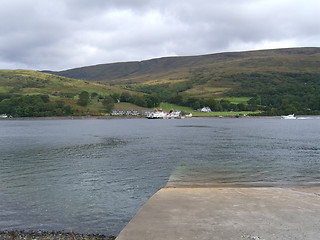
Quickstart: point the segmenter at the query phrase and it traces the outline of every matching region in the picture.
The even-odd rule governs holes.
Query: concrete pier
[[[203,240],[214,239],[256,239],[300,239],[319,239],[320,235],[320,187],[302,188],[259,187],[249,188],[229,188],[163,188],[151,197],[122,231],[116,239],[121,240],[158,240],[199,239]]]

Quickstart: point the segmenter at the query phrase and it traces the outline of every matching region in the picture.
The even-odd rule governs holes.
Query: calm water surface
[[[16,229],[21,230],[72,231],[84,233],[97,233],[116,236],[143,204],[158,190],[166,185],[181,186],[266,186],[289,185],[309,186],[320,185],[320,119],[315,118],[292,120],[283,120],[276,118],[261,118],[257,119],[200,119],[166,120],[129,119],[117,120],[70,120],[0,121],[0,230]]]

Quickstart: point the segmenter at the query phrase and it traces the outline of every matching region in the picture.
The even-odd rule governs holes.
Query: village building
[[[212,111],[210,107],[204,107],[196,110],[198,111],[196,112],[207,112],[205,113],[209,112],[213,112]]]
[[[141,115],[145,116],[149,116],[153,111],[154,110],[142,110],[141,113]]]
[[[128,111],[120,110],[112,110],[111,115],[114,116],[125,116],[123,115],[130,116],[138,116],[140,114],[139,111],[135,110],[126,110]]]

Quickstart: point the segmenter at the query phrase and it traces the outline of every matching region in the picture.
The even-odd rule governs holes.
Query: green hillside
[[[99,115],[107,113],[102,103],[97,100],[104,97],[116,93],[120,94],[124,92],[130,94],[130,92],[110,86],[109,84],[103,83],[90,82],[82,80],[68,78],[40,72],[27,70],[0,70],[0,114],[9,114],[14,116],[33,117],[41,116],[88,115]],[[79,96],[80,92],[87,92],[90,99],[88,97],[88,103],[84,106],[78,104]]]
[[[45,103],[44,112],[51,114],[75,114],[82,115],[93,114],[98,115],[110,110],[117,102],[134,104],[143,108],[150,108],[163,102],[174,104],[192,109],[208,106],[215,112],[227,112],[248,111],[266,115],[295,114],[320,114],[320,48],[293,48],[291,49],[281,49],[226,53],[184,57],[169,57],[136,62],[104,64],[73,69],[57,72],[41,72],[22,70],[0,70],[0,113],[8,112],[8,105],[15,106],[19,101],[25,103],[20,108],[27,109],[23,115],[32,114],[42,108],[34,110],[28,102],[47,101],[48,96],[51,105],[56,101],[60,101],[54,106],[48,107],[49,102]],[[66,111],[64,106],[70,106],[72,111]],[[46,95],[41,97],[30,98],[35,95]],[[55,106],[59,106],[57,111],[52,110]],[[78,99],[85,95],[84,101]],[[102,104],[101,97],[106,99]],[[21,112],[16,106],[15,111]],[[21,96],[30,96],[22,99]],[[83,96],[79,94],[85,92]]]
[[[169,57],[136,62],[105,64],[74,69],[54,73],[54,74],[93,81],[104,82],[118,88],[153,95],[164,101],[196,108],[206,104],[206,100],[214,99],[219,101],[211,106],[216,110],[224,110],[229,111],[244,108],[243,105],[235,106],[228,99],[235,97],[249,99],[245,103],[247,110],[259,110],[271,115],[284,114],[292,112],[303,114],[318,114],[320,109],[320,48],[293,48],[291,49],[282,49],[213,54],[209,55],[185,57]],[[225,102],[221,103],[222,98],[228,101],[227,108]]]
[[[23,95],[27,94],[31,95],[36,94],[47,94],[53,96],[59,96],[63,97],[64,95],[73,94],[77,94],[85,89],[89,92],[94,92],[103,93],[115,90],[107,84],[91,82],[75,79],[68,78],[40,72],[28,70],[0,70],[0,93],[23,94]]]
[[[183,57],[169,57],[136,62],[105,64],[74,69],[58,72],[52,72],[53,74],[90,81],[108,82],[113,86],[117,86],[125,89],[147,93],[155,93],[164,98],[168,98],[172,94],[177,92],[183,95],[203,98],[212,98],[226,97],[232,95],[234,89],[243,88],[243,81],[246,81],[246,76],[251,76],[249,81],[260,81],[260,77],[252,79],[253,75],[257,74],[263,78],[267,78],[273,80],[280,77],[288,73],[301,74],[320,74],[320,48],[295,48],[291,49],[266,50],[245,52],[223,53],[199,56]]]
[[[219,76],[225,74],[227,70],[230,73],[238,72],[267,71],[271,70],[281,72],[293,71],[295,72],[304,71],[320,73],[320,70],[315,68],[319,66],[320,52],[320,48],[293,48],[291,49],[263,50],[256,51],[225,53],[212,54],[199,56],[173,57],[168,57],[143,61],[103,64],[78,68],[57,72],[51,72],[51,73],[63,76],[79,79],[84,79],[90,81],[104,81],[116,84],[123,83],[153,81],[159,79],[173,80],[177,77],[190,77],[195,72],[211,72],[214,70]]]

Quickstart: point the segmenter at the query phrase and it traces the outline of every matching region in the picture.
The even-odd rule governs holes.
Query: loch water
[[[0,121],[0,231],[13,229],[31,231],[59,231],[113,235],[117,235],[146,201],[157,191],[166,185],[176,187],[181,186],[218,187],[229,186],[233,187],[244,186],[320,186],[320,119],[316,117],[294,120],[285,120],[278,118],[199,118],[174,120],[122,119],[79,120],[18,120]]]

